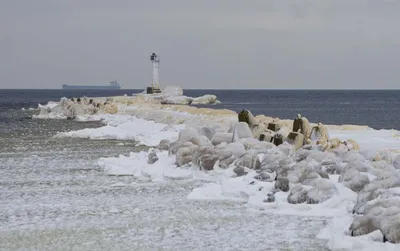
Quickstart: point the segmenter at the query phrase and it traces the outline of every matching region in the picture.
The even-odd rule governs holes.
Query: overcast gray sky
[[[0,0],[0,88],[59,88],[63,84],[107,84],[109,80],[116,79],[125,89],[142,88],[151,83],[151,63],[148,56],[155,51],[160,57],[160,85],[178,85],[184,88],[311,88],[325,89],[346,88],[400,88],[400,0],[190,0]]]

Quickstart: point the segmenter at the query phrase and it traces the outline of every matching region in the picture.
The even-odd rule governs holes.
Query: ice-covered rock
[[[213,146],[200,146],[200,147],[196,149],[192,157],[192,163],[197,165],[203,170],[212,170],[219,157],[217,152],[214,148]]]
[[[290,192],[287,198],[288,203],[293,204],[298,204],[303,203],[307,201],[307,194],[308,192],[306,188],[301,185],[297,184],[291,188]]]
[[[247,123],[243,122],[237,122],[234,127],[232,142],[235,142],[243,138],[254,138],[253,135],[253,134],[249,127]]]
[[[316,181],[315,186],[308,191],[307,196],[307,203],[310,204],[318,204],[323,202],[338,194],[337,188],[335,186],[330,180],[324,179],[320,179]]]
[[[169,146],[171,143],[170,141],[166,139],[162,139],[159,144],[156,148],[160,150],[166,150],[166,152],[169,148]]]
[[[149,151],[148,158],[148,164],[154,164],[159,159],[156,152],[155,151],[151,151],[150,153]]]
[[[284,177],[280,177],[280,175],[275,182],[274,187],[275,189],[280,190],[284,192],[290,191],[289,190],[289,182],[288,178]]]
[[[258,155],[254,152],[250,151],[248,151],[239,158],[238,161],[236,161],[235,165],[237,166],[241,166],[246,167],[250,169],[260,169],[261,165]]]
[[[176,154],[176,163],[178,167],[187,164],[192,161],[192,156],[194,152],[198,148],[200,148],[196,145],[191,144],[193,145],[189,146],[180,147]]]
[[[213,136],[211,140],[211,142],[214,146],[218,145],[222,143],[231,143],[233,139],[233,133],[230,133],[216,132]]]
[[[342,183],[342,184],[350,189],[355,192],[358,192],[362,190],[365,186],[366,185],[370,183],[370,181],[367,175],[361,174],[358,170],[354,169],[350,169],[346,171],[341,173],[338,181]]]
[[[272,182],[272,179],[270,175],[266,172],[262,172],[260,173],[254,177],[256,179],[262,181]]]

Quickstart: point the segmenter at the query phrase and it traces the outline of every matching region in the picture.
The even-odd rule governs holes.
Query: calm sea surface
[[[39,111],[21,110],[37,107],[38,103],[45,103],[50,100],[58,101],[62,97],[130,95],[141,90],[96,91],[32,90],[0,90],[0,250],[218,250],[324,250],[324,241],[313,238],[329,219],[317,217],[279,216],[262,213],[251,213],[239,204],[187,200],[186,196],[200,183],[194,182],[173,182],[158,184],[139,183],[129,176],[118,177],[105,175],[97,164],[99,157],[113,157],[139,150],[132,141],[71,139],[55,139],[51,137],[58,132],[101,126],[101,122],[79,122],[54,120],[32,120],[31,115]],[[364,124],[378,129],[385,128],[400,129],[398,122],[399,108],[399,91],[302,91],[224,90],[186,90],[184,95],[195,96],[206,94],[216,94],[223,104],[214,107],[234,110],[249,109],[255,114],[262,114],[284,118],[293,118],[300,112],[314,122],[321,121],[328,124]]]

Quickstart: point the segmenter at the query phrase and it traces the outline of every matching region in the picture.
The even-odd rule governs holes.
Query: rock
[[[275,201],[275,197],[273,193],[270,193],[266,196],[268,196],[266,200],[265,200],[262,202],[271,203]]]
[[[68,108],[66,112],[66,115],[67,119],[71,119],[71,120],[75,119],[77,114],[76,113],[76,108],[72,106]]]
[[[236,166],[242,166],[246,167],[250,169],[260,169],[261,165],[261,163],[257,154],[253,152],[246,152],[245,154],[241,156],[239,160],[236,162]]]
[[[279,146],[284,143],[285,139],[285,135],[282,133],[280,132],[282,131],[279,131],[275,133],[272,143],[276,146]]]
[[[288,203],[293,204],[298,204],[303,203],[307,201],[307,194],[308,192],[306,188],[305,188],[301,185],[295,185],[290,191],[290,192],[287,198]]]
[[[310,124],[307,118],[303,117],[299,114],[297,118],[294,120],[293,125],[293,132],[298,132],[302,134],[306,139],[310,137],[311,130],[310,125]]]
[[[200,136],[200,133],[194,128],[189,127],[185,129],[179,131],[178,141],[185,142],[189,141],[191,138],[195,137]]]
[[[341,156],[343,162],[353,163],[360,162],[365,162],[366,159],[365,158],[361,153],[353,151],[349,151],[345,153]]]
[[[271,182],[272,180],[269,174],[265,172],[261,172],[261,173],[255,176],[254,179],[256,179],[262,181],[266,181]]]
[[[193,146],[184,147],[186,146],[179,148],[179,149],[176,154],[176,163],[178,167],[182,166],[192,161],[192,155],[194,151],[199,147],[195,145],[191,145]]]
[[[274,136],[275,134],[276,133],[270,130],[265,130],[267,131],[262,132],[259,137],[259,139],[260,141],[273,142]]]
[[[277,189],[281,190],[281,191],[285,192],[289,191],[289,180],[285,177],[278,177],[274,185],[274,188]]]
[[[239,166],[233,169],[233,170],[236,174],[238,177],[247,174],[246,169],[245,171],[245,167],[241,166]]]
[[[267,129],[272,131],[274,132],[278,132],[280,128],[280,126],[276,123],[274,123],[270,122],[272,123],[268,123]]]
[[[153,164],[154,163],[158,160],[158,156],[157,156],[156,152],[153,151],[148,154],[148,159],[147,163],[149,164]]]
[[[168,148],[169,154],[169,156],[174,155],[176,154],[180,147],[181,148],[183,146],[183,142],[179,141],[175,141],[169,144],[169,150]]]
[[[338,180],[341,183],[345,186],[352,190],[352,191],[357,192],[361,191],[366,185],[370,183],[370,181],[367,175],[359,174],[361,173],[357,170],[355,169],[351,169],[341,173]]]
[[[294,146],[294,147],[296,151],[301,148],[305,143],[305,139],[304,135],[298,132],[290,132],[286,139],[286,142]]]
[[[163,139],[162,139],[159,144],[156,148],[163,151],[165,150],[165,151],[169,150],[169,146],[171,142],[169,140]]]
[[[333,183],[328,180],[324,179],[320,179],[316,181],[315,187],[312,188],[308,191],[307,196],[307,204],[318,204],[323,202],[338,194],[338,192],[336,188]]]
[[[390,151],[387,149],[382,149],[378,151],[382,158],[382,160],[386,161],[388,164],[392,164],[392,157]]]
[[[339,174],[340,172],[340,168],[336,161],[329,160],[325,160],[321,162],[321,170],[322,170],[329,174]]]
[[[253,135],[252,131],[250,129],[248,124],[244,122],[239,122],[235,124],[233,135],[232,142],[235,142],[243,138],[254,138]]]
[[[211,143],[215,146],[220,144],[224,142],[227,143],[231,143],[233,138],[233,133],[226,133],[218,132],[214,134],[211,140]]]
[[[323,146],[326,150],[325,146],[327,145],[329,138],[328,130],[326,126],[321,123],[319,123],[311,129],[310,137],[311,141],[317,143],[315,144]]]
[[[212,170],[215,163],[218,159],[218,155],[216,151],[213,146],[199,146],[194,152],[191,159],[192,163],[198,165],[201,169],[208,170]]]
[[[244,110],[244,109],[238,114],[238,118],[239,122],[244,122],[248,124],[250,128],[259,124],[258,120],[255,118],[249,110]]]
[[[216,131],[215,129],[209,126],[205,126],[207,127],[201,127],[199,131],[200,131],[200,134],[206,137],[210,140],[212,140],[213,136],[215,135]]]
[[[261,168],[259,168],[263,171],[267,171],[265,172],[271,173],[275,172],[279,166],[279,163],[277,162],[270,162],[266,164],[261,163]]]
[[[397,155],[393,163],[394,168],[396,169],[400,169],[400,155]]]
[[[379,153],[378,151],[372,150],[362,150],[364,151],[360,151],[360,155],[361,153],[365,158],[366,159],[370,161],[377,161],[382,160],[382,158]]]
[[[190,138],[189,142],[194,143],[192,144],[200,146],[207,145],[212,145],[211,141],[205,136],[201,135],[202,136],[197,136]]]
[[[300,173],[299,178],[299,182],[304,185],[313,186],[316,184],[318,180],[322,179],[322,177],[315,171],[310,171],[306,169],[304,171]]]

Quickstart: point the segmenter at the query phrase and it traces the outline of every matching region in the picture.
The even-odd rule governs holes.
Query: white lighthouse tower
[[[151,87],[147,87],[147,92],[148,94],[157,93],[161,93],[160,87],[159,84],[159,76],[158,72],[160,59],[158,57],[155,53],[153,53],[150,55],[150,59],[152,63],[153,67],[153,71],[152,73],[153,77],[152,81],[152,85]]]

